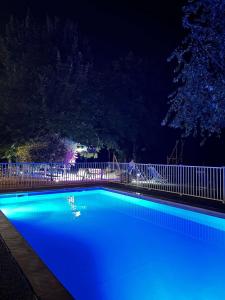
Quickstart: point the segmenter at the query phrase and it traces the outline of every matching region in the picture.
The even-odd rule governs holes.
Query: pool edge
[[[106,189],[129,194],[136,197],[145,199],[145,200],[158,202],[162,204],[173,206],[205,214],[222,218],[225,218],[225,204],[220,201],[197,197],[182,195],[174,193],[170,193],[163,191],[159,191],[151,190],[140,187],[123,184],[116,182],[100,182],[80,182],[75,184],[65,185],[47,186],[27,188],[4,190],[0,190],[0,196],[6,193],[10,195],[21,194],[29,194],[33,192],[47,193],[60,191],[65,192],[67,191],[87,189]]]
[[[74,299],[68,291],[55,276],[44,263],[21,235],[3,213],[4,212],[0,211],[0,220],[1,236],[10,252],[13,257],[26,278],[30,284],[34,292],[38,299],[47,300],[54,300],[58,299],[63,300],[69,300]]]

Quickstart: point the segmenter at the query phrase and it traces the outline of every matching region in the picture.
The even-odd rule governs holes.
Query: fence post
[[[223,183],[222,187],[223,197],[223,202],[225,205],[225,166],[222,167],[223,171],[223,179],[222,183]]]
[[[53,180],[53,163],[50,163],[50,173],[51,183]]]
[[[46,181],[47,175],[47,164],[45,164],[44,167],[44,178]]]

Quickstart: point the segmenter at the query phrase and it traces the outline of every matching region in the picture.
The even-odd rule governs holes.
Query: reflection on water
[[[82,204],[77,200],[76,199],[74,195],[70,195],[72,196],[68,196],[67,199],[69,205],[73,215],[74,215],[75,218],[77,218],[81,216],[81,212],[82,210],[86,210],[87,208],[87,206]]]
[[[119,200],[118,195],[115,195],[115,198],[110,195],[108,197],[109,202],[105,201],[110,208],[117,212],[124,214],[133,218],[136,218],[152,224],[155,226],[170,230],[198,240],[211,242],[215,243],[216,242],[220,243],[224,247],[225,245],[225,233],[224,229],[225,219],[216,218],[212,216],[202,214],[178,208],[151,202],[146,200],[141,200],[136,203],[135,198],[119,195],[122,201]],[[107,201],[107,192],[104,196]],[[214,222],[214,227],[209,226]],[[142,202],[145,202],[145,205],[142,205]],[[168,209],[172,209],[170,210],[168,214]]]

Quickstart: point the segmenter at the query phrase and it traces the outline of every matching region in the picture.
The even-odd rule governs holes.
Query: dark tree
[[[113,63],[110,69],[106,74],[104,78],[105,84],[104,89],[104,97],[105,101],[104,106],[104,116],[102,120],[107,124],[102,133],[104,139],[108,145],[120,152],[121,156],[127,159],[133,158],[137,160],[139,155],[140,149],[144,147],[146,137],[145,133],[150,127],[154,118],[149,106],[150,99],[148,94],[149,90],[147,72],[148,67],[146,61],[136,56],[131,51],[126,57],[121,58]]]
[[[186,36],[179,47],[173,53],[169,60],[175,59],[177,63],[174,80],[177,86],[176,90],[170,97],[170,107],[163,124],[167,123],[172,127],[177,128],[181,128],[186,136],[199,134],[204,137],[214,134],[220,134],[225,125],[225,0],[196,0],[194,1],[189,1],[183,8],[184,15],[183,20],[183,26],[186,32]]]
[[[42,20],[36,20],[28,14],[24,20],[11,18],[0,40],[0,145],[7,157],[15,158],[19,146],[20,161],[27,155],[31,159],[40,160],[45,158],[53,160],[61,159],[61,154],[49,154],[49,140],[54,140],[68,138],[86,145],[98,147],[106,147],[121,154],[124,158],[136,160],[156,132],[155,106],[156,100],[150,101],[149,88],[148,63],[131,53],[113,63],[109,62],[107,67],[100,71],[96,66],[87,42],[79,38],[77,27],[73,22],[47,18]]]
[[[78,38],[77,26],[73,23],[69,21],[63,22],[57,19],[51,20],[47,18],[41,22],[37,21],[28,14],[24,20],[15,19],[12,17],[7,25],[4,33],[0,38],[0,121],[1,143],[5,145],[20,144],[26,143],[30,140],[34,140],[43,139],[44,135],[48,139],[49,135],[57,135],[62,137],[66,136],[71,138],[84,140],[93,139],[93,128],[94,124],[88,118],[86,111],[88,102],[89,116],[93,115],[92,100],[88,98],[90,94],[88,86],[92,65],[91,60],[86,50],[82,51],[82,47],[86,49],[83,44]]]

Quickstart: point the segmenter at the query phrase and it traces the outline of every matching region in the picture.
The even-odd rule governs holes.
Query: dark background
[[[22,0],[18,1],[0,1],[0,23],[2,29],[10,14],[23,17],[29,8],[33,15],[39,18],[44,18],[46,14],[52,16],[56,15],[62,18],[69,18],[77,21],[82,36],[86,36],[89,41],[93,53],[100,68],[104,68],[105,63],[125,55],[131,50],[137,55],[143,57],[147,57],[150,63],[149,82],[149,89],[151,89],[151,100],[159,103],[161,110],[161,115],[157,116],[159,122],[159,126],[167,110],[167,98],[173,89],[172,81],[173,75],[173,65],[168,63],[167,60],[171,53],[179,44],[184,34],[182,28],[182,6],[185,1],[179,0],[162,1],[164,0],[150,1],[139,0],[134,2],[122,0],[105,0],[57,1],[29,1]],[[191,164],[220,165],[225,165],[224,158],[225,149],[224,142],[224,137],[220,138],[212,138],[207,141],[204,146],[200,146],[200,139],[188,138],[184,144],[184,149],[183,162]],[[160,129],[159,140],[155,142],[150,152],[145,154],[143,158],[144,162],[151,162],[166,163],[166,156],[170,154],[180,133],[172,129],[163,127]],[[150,138],[151,134],[150,132],[146,139]],[[146,118],[150,117],[146,114]]]

